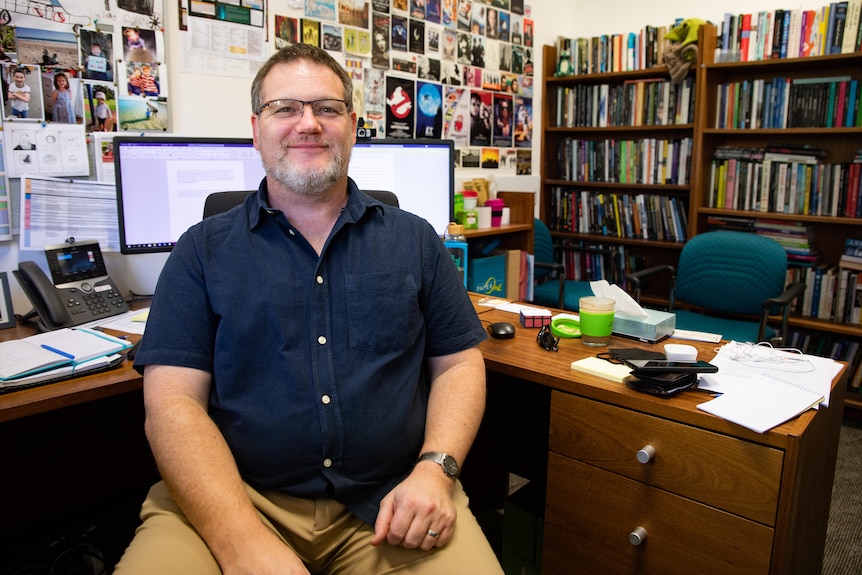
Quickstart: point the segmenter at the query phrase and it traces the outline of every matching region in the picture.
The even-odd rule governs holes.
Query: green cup
[[[579,313],[583,344],[588,346],[597,347],[608,345],[612,331],[614,316],[614,299],[591,296],[586,296],[579,299]]]

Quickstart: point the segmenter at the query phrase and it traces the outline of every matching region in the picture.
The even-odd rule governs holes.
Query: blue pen
[[[75,359],[74,355],[68,353],[55,348],[45,344],[42,344],[41,347],[47,350],[58,354],[71,360]]]

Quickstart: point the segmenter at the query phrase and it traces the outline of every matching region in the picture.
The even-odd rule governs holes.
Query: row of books
[[[771,238],[781,245],[787,254],[788,263],[795,266],[813,266],[818,261],[819,255],[814,242],[814,232],[811,225],[799,222],[761,218],[754,218],[717,215],[710,215],[707,219],[707,226],[709,230],[730,230],[754,233]]]
[[[726,13],[719,29],[720,50],[727,54],[736,54],[739,61],[748,61],[828,55],[854,52],[862,49],[862,27],[859,22],[862,11],[862,0],[851,0],[842,2],[833,2],[816,9],[778,9],[774,11],[760,11],[755,13],[735,14]]]
[[[612,284],[619,284],[623,276],[622,259],[623,246],[608,246],[601,244],[589,244],[588,247],[613,251],[616,255],[612,257],[605,257],[600,253],[583,251],[573,248],[571,244],[567,247],[565,244],[558,246],[562,256],[561,260],[564,266],[565,279],[579,281],[592,281],[605,280]]]
[[[684,200],[676,197],[651,194],[627,194],[577,190],[556,186],[551,191],[550,229],[623,238],[681,242],[685,242],[687,235],[687,208]]]
[[[754,79],[717,85],[717,99],[715,127],[719,129],[758,129],[858,127],[862,125],[862,107],[860,103],[859,81],[848,76],[835,77]]]
[[[667,80],[638,80],[612,85],[606,84],[566,86],[557,87],[555,127],[595,127],[661,125],[680,125],[694,123],[694,78],[688,77],[678,84]]]
[[[848,390],[857,394],[860,390],[860,382],[862,382],[862,344],[859,339],[850,338],[839,334],[832,334],[821,332],[813,332],[806,330],[791,330],[787,338],[787,347],[795,348],[807,354],[831,358],[837,361],[844,361],[848,363],[850,372],[848,384]]]
[[[722,148],[716,150],[716,158],[710,162],[710,181],[707,200],[707,207],[751,211],[858,218],[862,217],[862,158],[858,157],[851,163],[824,163],[816,156],[801,154],[766,152],[762,149],[744,148]],[[724,157],[730,154],[737,157]]]
[[[662,65],[666,41],[663,36],[678,23],[682,20],[678,19],[672,26],[646,26],[639,31],[620,34],[573,38],[559,35],[556,42],[558,58],[558,70],[567,71],[572,75],[595,74],[646,69]]]
[[[813,317],[835,322],[862,325],[862,276],[862,240],[848,237],[845,241],[845,249],[837,266],[824,263],[802,267],[792,265],[788,270],[788,281],[803,282],[806,286],[806,291],[802,300],[793,311],[804,316]]]
[[[569,181],[622,183],[629,184],[661,184],[684,185],[689,183],[692,151],[692,138],[664,139],[647,138],[637,140],[619,139],[594,140],[567,138],[558,143],[558,163],[561,178]]]

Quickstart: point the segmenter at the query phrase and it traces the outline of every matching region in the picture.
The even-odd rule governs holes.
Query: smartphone
[[[634,368],[634,373],[683,373],[687,372],[702,373],[714,373],[718,371],[718,367],[705,361],[687,362],[660,360],[638,360],[632,359],[625,361]]]

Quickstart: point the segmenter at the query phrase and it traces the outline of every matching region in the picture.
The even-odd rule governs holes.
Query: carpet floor
[[[862,531],[862,426],[846,424],[841,429],[825,549],[822,575],[857,575],[862,573],[862,541],[859,536]]]

